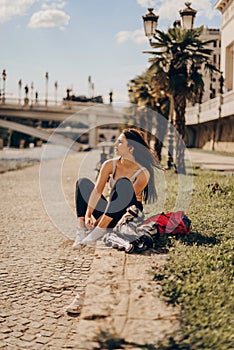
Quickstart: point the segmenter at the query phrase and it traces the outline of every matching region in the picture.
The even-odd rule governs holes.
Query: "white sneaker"
[[[80,314],[83,303],[83,297],[82,297],[78,294],[77,294],[70,305],[67,307],[66,311],[67,313],[76,314]]]
[[[106,229],[103,229],[97,226],[82,240],[82,242],[80,243],[88,245],[93,246],[96,244],[96,241],[104,236],[106,232]]]
[[[87,229],[85,228],[80,228],[77,230],[76,237],[76,238],[74,242],[72,247],[75,249],[76,248],[81,245],[82,240],[88,235]]]

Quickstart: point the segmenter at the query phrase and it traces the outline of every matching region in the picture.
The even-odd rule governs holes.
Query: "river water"
[[[42,157],[44,159],[42,160],[56,159],[64,156],[65,153],[72,153],[75,151],[68,151],[65,147],[56,145],[48,144],[42,144],[42,147],[38,147],[23,149],[9,148],[5,148],[2,150],[0,150],[0,173],[3,173],[7,171],[19,169],[33,164],[41,161]]]

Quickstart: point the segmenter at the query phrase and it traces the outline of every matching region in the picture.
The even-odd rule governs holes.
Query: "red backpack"
[[[179,211],[175,212],[170,212],[165,214],[164,212],[161,213],[150,217],[150,218],[144,221],[141,225],[141,227],[145,227],[143,226],[151,223],[155,223],[157,224],[157,228],[158,234],[171,234],[175,235],[178,234],[189,234],[191,230],[191,221],[188,217],[184,212],[185,211]]]

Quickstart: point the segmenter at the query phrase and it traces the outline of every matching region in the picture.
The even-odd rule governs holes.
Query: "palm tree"
[[[151,72],[147,71],[140,75],[130,81],[130,90],[129,88],[130,96],[130,101],[136,105],[135,112],[135,116],[134,120],[136,126],[140,127],[148,131],[148,140],[149,142],[152,135],[152,130],[155,126],[154,143],[154,148],[158,156],[159,160],[161,160],[161,154],[163,143],[167,130],[167,122],[164,122],[162,119],[168,120],[169,112],[169,99],[162,86],[159,89],[159,85],[155,83],[154,77]]]
[[[149,136],[149,132],[151,131],[152,127],[152,115],[150,115],[149,111],[149,107],[153,107],[154,103],[154,101],[153,97],[151,93],[150,78],[149,74],[145,72],[131,80],[130,83],[131,88],[130,89],[131,92],[134,93],[134,101],[131,102],[133,102],[137,105],[135,111],[135,118],[136,126],[137,126],[148,131],[148,138]]]
[[[176,171],[179,173],[185,173],[184,151],[185,151],[184,143],[185,139],[185,112],[187,99],[195,103],[200,100],[204,90],[204,84],[202,75],[199,70],[203,64],[207,70],[211,71],[218,70],[215,66],[211,64],[211,56],[212,50],[206,46],[212,41],[206,41],[202,42],[199,37],[203,30],[203,26],[195,29],[186,30],[176,26],[174,28],[170,28],[167,33],[157,30],[153,41],[151,41],[151,47],[159,50],[144,52],[153,55],[149,60],[151,64],[149,68],[149,72],[154,75],[155,86],[156,84],[170,96],[170,101],[175,113],[175,127],[177,131],[176,144],[176,161],[175,159]]]

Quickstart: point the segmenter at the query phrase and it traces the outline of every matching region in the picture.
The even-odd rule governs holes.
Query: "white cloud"
[[[37,0],[0,0],[0,24],[9,20],[14,16],[20,16],[25,14],[26,12]]]
[[[47,2],[42,4],[42,8],[43,10],[52,9],[62,9],[66,6],[66,2],[61,0],[56,1],[58,2],[53,2],[49,3],[47,0]]]
[[[145,8],[151,7],[155,6],[155,1],[153,0],[137,0],[137,3],[141,6]]]
[[[69,24],[70,16],[68,15],[63,11],[56,9],[46,9],[48,10],[44,10],[37,12],[35,12],[30,19],[30,21],[28,25],[30,28],[47,28],[58,27],[62,29]]]
[[[130,32],[132,31],[122,31],[118,32],[116,36],[117,40],[118,43],[121,44],[127,41],[132,41],[136,43],[140,44],[147,41],[146,37],[145,37],[143,29],[137,29],[137,30]]]

